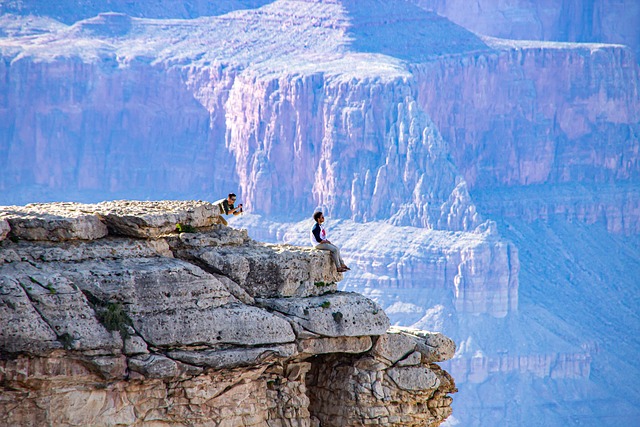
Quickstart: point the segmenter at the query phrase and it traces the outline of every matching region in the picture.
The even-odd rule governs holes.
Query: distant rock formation
[[[219,225],[218,211],[208,202],[144,202],[120,201],[95,204],[61,203],[0,207],[0,382],[2,390],[0,417],[8,425],[174,425],[306,426],[384,425],[393,426],[438,426],[451,412],[449,394],[456,391],[453,379],[435,364],[453,357],[455,344],[442,334],[399,328],[389,329],[389,320],[379,305],[359,294],[335,291],[340,277],[326,252],[286,245],[266,245],[251,240],[245,231]]]
[[[304,0],[188,2],[143,2],[109,1],[114,11],[132,16],[98,15],[107,3],[88,0],[79,8],[65,8],[70,2],[23,1],[0,4],[0,9],[15,5],[51,16],[68,9],[62,23],[35,16],[0,16],[0,204],[19,204],[39,200],[101,200],[111,198],[217,198],[233,190],[261,222],[250,229],[283,236],[298,224],[305,244],[309,226],[300,222],[319,206],[331,216],[332,233],[353,267],[340,289],[357,290],[382,305],[393,322],[447,332],[461,347],[447,369],[465,389],[454,402],[460,425],[522,425],[544,413],[550,425],[567,425],[594,414],[593,422],[612,422],[612,404],[618,409],[617,425],[631,425],[640,417],[639,370],[629,364],[640,346],[619,324],[637,325],[638,232],[640,228],[640,102],[637,58],[626,46],[605,44],[610,38],[584,38],[576,34],[625,33],[637,42],[637,2],[496,0],[432,0],[432,4],[461,6],[459,15],[473,21],[459,26],[410,2],[378,0]],[[214,276],[224,270],[235,299],[256,308],[241,291],[252,282],[255,305],[285,292],[291,300],[321,290],[310,280],[301,285],[279,268],[281,279],[262,279],[266,272],[256,268],[276,256],[290,257],[283,247],[250,248],[231,236],[157,237],[156,227],[138,226],[136,220],[110,222],[111,207],[95,207],[109,234],[91,243],[92,251],[121,232],[165,252]],[[70,248],[79,236],[106,232],[96,221],[82,229],[42,229],[37,232]],[[566,30],[565,42],[495,39],[535,28],[544,40]],[[171,347],[177,332],[159,334],[163,356],[179,362]],[[219,7],[236,11],[222,16],[166,20],[145,19],[138,16],[191,18]],[[304,387],[324,381],[334,373],[308,369]],[[342,367],[343,356],[329,354],[319,367]],[[352,396],[327,387],[316,396]],[[314,414],[324,401],[314,396],[307,405]],[[503,34],[479,30],[472,23],[487,24]],[[8,235],[9,223],[0,220],[0,236]],[[171,233],[172,219],[161,233]],[[219,245],[218,238],[237,242]],[[366,372],[361,364],[352,375]]]
[[[3,130],[0,158],[0,189],[6,204],[73,195],[78,201],[98,192],[116,197],[215,197],[237,188],[248,210],[267,216],[284,215],[297,221],[318,205],[335,216],[363,222],[378,220],[432,229],[471,231],[496,211],[478,209],[475,195],[488,189],[545,186],[540,191],[571,191],[577,182],[638,186],[640,102],[638,67],[631,50],[620,45],[514,41],[481,36],[408,2],[356,1],[339,0],[334,2],[280,1],[223,15],[165,22],[107,13],[68,25],[45,26],[40,34],[13,32],[22,16],[3,23],[9,37],[0,39],[0,106]],[[611,231],[630,233],[640,230],[639,201],[635,189],[593,203],[594,190],[570,205],[547,198],[545,206],[525,206],[515,209],[557,212],[579,220],[603,219]],[[236,2],[234,6],[259,6],[260,2]]]
[[[542,3],[534,0],[510,0],[506,1],[482,0],[471,3],[461,0],[409,0],[428,10],[432,10],[477,33],[509,39],[612,43],[630,46],[640,61],[640,28],[637,24],[640,17],[640,4],[634,0],[622,0],[614,3],[604,0],[565,0]]]
[[[284,212],[297,217],[321,204],[334,213],[361,221],[389,218],[395,224],[442,229],[471,230],[481,222],[464,182],[450,158],[446,143],[417,101],[416,84],[404,63],[422,62],[453,52],[457,55],[486,49],[486,44],[475,35],[441,17],[407,4],[411,11],[376,1],[377,9],[358,2],[294,2],[294,8],[278,0],[259,9],[189,21],[178,21],[167,27],[156,21],[106,13],[63,28],[51,27],[48,36],[27,47],[19,34],[0,43],[4,61],[0,62],[2,105],[6,122],[6,156],[0,156],[0,189],[29,188],[30,193],[48,189],[57,194],[127,193],[136,188],[143,195],[162,190],[163,196],[189,193],[210,198],[238,187],[248,210],[272,216]],[[389,42],[389,31],[401,30],[409,37],[424,26],[429,32],[417,32],[419,52]],[[392,27],[377,25],[393,14]],[[293,23],[285,33],[281,28],[282,20]],[[353,63],[361,63],[362,71],[352,72]],[[444,39],[434,36],[443,31],[452,37]],[[14,201],[21,192],[6,195]],[[386,43],[371,44],[372,37]],[[411,15],[411,27],[403,25]],[[51,145],[50,135],[59,135]]]

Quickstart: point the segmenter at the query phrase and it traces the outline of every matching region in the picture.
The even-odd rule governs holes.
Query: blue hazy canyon
[[[213,201],[235,191],[248,213],[229,222],[232,227],[246,228],[254,239],[306,245],[314,209],[326,212],[328,231],[352,269],[340,284],[341,289],[360,292],[381,304],[394,324],[443,332],[457,343],[456,357],[442,365],[457,381],[448,426],[640,426],[640,337],[640,66],[640,4],[630,0],[495,1],[420,0],[242,1],[81,2],[0,2],[0,205],[63,201],[196,199]]]

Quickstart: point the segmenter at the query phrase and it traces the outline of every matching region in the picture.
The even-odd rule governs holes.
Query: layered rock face
[[[318,205],[335,215],[365,221],[388,219],[394,224],[453,230],[473,230],[482,220],[469,194],[497,186],[570,185],[584,181],[591,183],[634,183],[638,176],[638,68],[630,51],[620,46],[514,42],[482,38],[410,3],[277,1],[257,9],[190,21],[172,21],[172,25],[110,13],[69,26],[51,25],[39,29],[44,35],[13,33],[2,40],[0,103],[3,113],[0,186],[8,203],[29,194],[44,200],[71,193],[86,200],[97,192],[119,196],[219,197],[238,187],[248,209],[258,213],[299,219]],[[561,204],[528,210],[575,211],[575,219],[608,216],[612,231],[635,232],[639,226],[635,211],[638,204],[633,190],[621,195],[630,201],[595,205],[589,199],[572,206]],[[278,23],[287,22],[285,32]]]
[[[340,277],[326,252],[285,245],[263,245],[250,239],[246,232],[219,225],[218,209],[206,202],[119,202],[86,205],[75,203],[40,204],[0,208],[0,323],[0,381],[3,388],[0,413],[7,425],[230,425],[263,426],[438,425],[451,413],[449,393],[455,392],[454,380],[434,363],[453,357],[454,343],[439,333],[400,329],[387,331],[390,322],[378,304],[358,294],[335,291]]]
[[[117,193],[130,188],[148,188],[159,184],[166,193],[209,189],[212,180],[229,183],[213,166],[218,158],[223,165],[227,157],[220,157],[215,149],[222,140],[214,135],[208,141],[209,114],[185,87],[180,75],[143,64],[134,64],[124,72],[119,69],[113,54],[103,54],[95,63],[72,60],[58,60],[53,62],[11,61],[0,62],[0,74],[10,83],[2,89],[3,128],[10,129],[10,134],[4,133],[2,148],[4,169],[0,186],[6,194],[13,188],[40,186],[51,189],[61,189],[74,182],[75,191],[86,192],[99,190]],[[198,164],[194,165],[191,150],[198,152]],[[154,81],[152,89],[143,81]],[[180,128],[180,139],[173,132]],[[52,134],[58,134],[54,140],[48,137]]]
[[[286,38],[277,27],[285,5],[277,2],[256,11],[246,11],[224,19],[210,18],[180,24],[169,30],[153,21],[134,19],[119,14],[104,14],[63,29],[52,29],[52,37],[30,46],[23,45],[20,36],[8,38],[3,46],[3,105],[6,129],[0,188],[48,188],[54,193],[70,190],[75,193],[104,192],[123,194],[161,191],[162,195],[197,194],[212,197],[238,185],[248,209],[272,216],[286,210],[293,217],[323,204],[331,212],[365,221],[390,217],[393,223],[433,228],[472,229],[481,222],[465,185],[448,156],[445,142],[416,102],[415,83],[398,60],[390,57],[373,66],[381,56],[367,43],[371,21],[378,22],[389,7],[370,19],[364,13],[369,7],[355,3],[296,2],[296,11],[319,21],[298,19]],[[450,44],[458,49],[482,48],[484,44],[470,33],[434,15],[413,7],[423,23],[434,30],[455,32],[464,42]],[[255,52],[265,60],[249,68],[243,40],[255,40]],[[343,71],[356,59],[372,64],[371,70],[353,77]],[[431,50],[449,47],[424,36],[424,52],[408,60],[426,60]],[[277,68],[284,56],[299,71],[295,77],[270,71]],[[403,54],[391,45],[382,47],[384,53]],[[351,42],[355,52],[345,54],[342,49]],[[83,50],[76,49],[71,40],[82,40]],[[177,30],[185,39],[172,45]],[[222,40],[228,39],[239,48],[230,49]],[[321,63],[313,59],[316,54],[326,57]],[[395,26],[403,28],[400,16]],[[54,141],[44,136],[59,135]]]
[[[619,1],[614,3],[603,0],[574,0],[552,1],[511,0],[507,1],[483,0],[470,4],[461,0],[412,0],[412,2],[428,10],[433,10],[457,23],[478,33],[509,39],[584,42],[601,42],[628,45],[638,54],[640,53],[640,29],[637,24],[640,17],[640,5],[632,0]]]
[[[430,115],[445,139],[450,141],[451,153],[476,199],[481,201],[484,213],[499,216],[524,215],[533,218],[563,217],[588,223],[603,222],[612,232],[635,233],[639,231],[637,184],[640,167],[639,151],[640,93],[638,89],[638,69],[630,50],[594,45],[563,51],[560,45],[486,40],[497,48],[496,53],[419,66],[420,103]],[[440,94],[446,90],[452,96],[443,98]],[[509,45],[506,51],[499,46]]]

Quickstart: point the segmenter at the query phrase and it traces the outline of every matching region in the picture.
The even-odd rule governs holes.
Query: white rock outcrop
[[[3,207],[0,213],[0,217],[9,223],[13,238],[42,241],[85,240],[94,240],[107,236],[107,227],[96,214],[82,209],[83,205],[76,203],[55,203],[53,204],[32,204],[25,206],[19,206]]]
[[[264,245],[250,239],[246,232],[217,224],[219,214],[201,202],[119,202],[90,205],[51,204],[56,220],[43,204],[33,207],[0,207],[11,227],[0,246],[0,383],[3,387],[0,417],[6,425],[182,425],[309,426],[313,425],[342,426],[366,418],[366,425],[414,426],[439,424],[451,413],[449,393],[456,391],[452,378],[431,362],[452,356],[450,340],[430,341],[429,332],[387,332],[390,322],[381,307],[359,294],[336,291],[336,283],[340,278],[328,253],[289,245]],[[402,339],[402,355],[392,348]],[[80,230],[104,230],[101,236]],[[350,366],[355,370],[346,372],[336,366]],[[179,220],[183,233],[175,229]]]

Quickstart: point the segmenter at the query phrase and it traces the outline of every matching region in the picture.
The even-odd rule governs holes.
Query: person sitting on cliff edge
[[[326,231],[322,225],[324,222],[324,216],[322,212],[318,211],[313,214],[313,218],[315,223],[310,233],[311,244],[317,249],[330,251],[333,259],[337,268],[337,271],[341,273],[351,269],[345,265],[343,260],[342,260],[339,248],[332,244],[327,238]]]
[[[236,194],[232,193],[229,193],[227,199],[221,199],[213,203],[214,205],[219,207],[220,211],[220,218],[222,223],[226,226],[228,226],[228,222],[226,220],[222,215],[227,215],[232,214],[235,216],[241,214],[243,211],[243,205],[239,204],[236,208],[234,205],[236,198]]]

